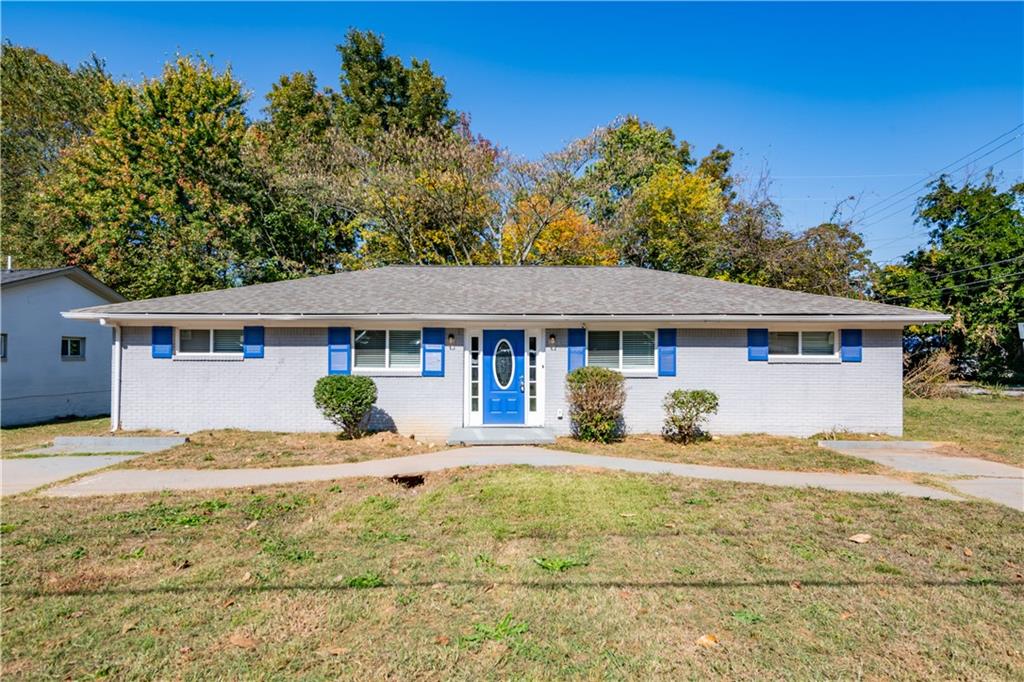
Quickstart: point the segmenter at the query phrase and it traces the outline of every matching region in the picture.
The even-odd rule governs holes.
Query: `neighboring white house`
[[[369,426],[443,440],[458,428],[541,427],[557,434],[570,431],[565,376],[575,368],[594,364],[622,372],[626,379],[625,427],[632,432],[658,432],[662,425],[664,396],[674,389],[708,389],[718,393],[721,407],[709,424],[718,433],[762,432],[803,436],[834,430],[902,434],[902,327],[946,320],[938,313],[857,300],[779,290],[644,269],[619,267],[432,267],[396,266],[75,310],[65,316],[113,326],[117,335],[111,416],[115,428],[190,431],[225,428],[283,431],[331,430],[312,400],[315,381],[327,373],[367,375],[377,383],[378,401]]]
[[[94,416],[108,413],[110,408],[112,330],[94,324],[62,318],[61,312],[71,308],[121,302],[126,299],[77,267],[49,269],[3,270],[0,275],[0,422],[4,426],[33,423],[69,416]]]

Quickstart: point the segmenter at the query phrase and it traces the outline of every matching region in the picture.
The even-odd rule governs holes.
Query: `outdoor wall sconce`
[[[548,348],[553,349],[556,347],[556,335],[553,333],[549,335],[548,340]]]
[[[448,342],[449,349],[454,350],[455,346],[455,337],[453,333],[449,333],[447,337],[447,344]]]

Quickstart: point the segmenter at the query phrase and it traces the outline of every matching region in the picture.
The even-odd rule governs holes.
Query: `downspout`
[[[122,329],[121,325],[113,325],[114,339],[112,349],[111,384],[111,418],[110,431],[115,432],[119,430],[120,426],[121,378],[121,343]]]

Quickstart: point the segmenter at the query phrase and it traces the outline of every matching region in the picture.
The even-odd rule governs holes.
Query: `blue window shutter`
[[[862,330],[858,329],[843,329],[841,332],[841,361],[858,363],[862,361]]]
[[[351,329],[347,327],[329,327],[328,332],[328,374],[338,374],[347,375],[351,373]]]
[[[769,352],[768,329],[747,329],[748,345],[748,361],[767,361]]]
[[[577,329],[569,329],[567,349],[568,355],[568,371],[583,367],[585,363],[586,339],[586,331],[582,328]]]
[[[658,376],[672,377],[676,375],[676,339],[677,333],[676,329],[659,329],[657,333],[658,337]]]
[[[154,326],[151,330],[151,335],[152,357],[164,359],[171,358],[173,354],[173,328],[169,326]]]
[[[445,372],[445,328],[423,328],[421,348],[422,356],[422,370],[421,375],[427,377],[443,377]]]
[[[243,358],[264,358],[264,326],[245,326],[243,331],[244,335],[243,342]]]

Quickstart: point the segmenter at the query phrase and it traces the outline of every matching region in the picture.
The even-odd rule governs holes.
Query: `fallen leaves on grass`
[[[228,641],[230,644],[236,647],[250,650],[256,648],[258,642],[251,636],[241,632],[236,632],[229,636]]]
[[[864,544],[868,542],[872,539],[872,535],[865,533],[858,533],[848,538],[848,541],[858,544]]]
[[[719,639],[716,635],[709,633],[700,637],[696,642],[700,646],[706,648],[713,648],[719,646]]]
[[[130,631],[135,629],[140,621],[141,620],[137,618],[128,621],[123,624],[121,630],[121,635],[125,634]]]

